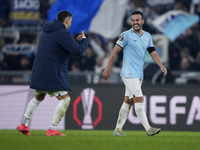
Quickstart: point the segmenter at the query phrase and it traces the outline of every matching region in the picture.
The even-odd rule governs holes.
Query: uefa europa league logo
[[[81,94],[82,101],[84,113],[84,115],[82,123],[83,123],[81,127],[83,128],[81,129],[93,129],[93,124],[91,116],[91,112],[94,99],[95,95],[95,91],[93,89],[89,88],[86,89],[85,88]]]
[[[75,100],[73,103],[73,117],[77,124],[83,129],[92,129],[98,125],[102,118],[102,103],[100,99],[95,95],[95,90],[91,88],[85,88],[81,93]],[[95,103],[98,107],[98,116],[92,119],[91,113],[92,113],[93,102],[95,102],[94,105]],[[80,102],[81,101],[82,101],[82,105],[84,113],[85,114],[81,113],[81,115],[84,115],[82,121],[79,119],[78,114],[79,112],[78,105]]]

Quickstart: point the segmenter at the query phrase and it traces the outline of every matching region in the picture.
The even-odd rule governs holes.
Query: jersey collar
[[[144,33],[142,29],[142,34],[140,35],[139,35],[132,29],[134,28],[131,28],[131,32],[135,33],[135,35],[136,33],[140,38],[143,34]]]

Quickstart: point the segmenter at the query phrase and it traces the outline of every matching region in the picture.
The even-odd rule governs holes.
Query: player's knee
[[[60,100],[60,103],[64,105],[66,107],[68,107],[71,101],[71,98],[69,96],[65,98]]]
[[[56,97],[58,100],[62,100],[67,98],[68,97],[70,96],[67,94],[63,95],[60,95]]]
[[[141,97],[134,97],[133,99],[134,103],[143,103],[144,99],[143,96]]]
[[[133,98],[129,99],[127,96],[124,101],[126,101],[124,102],[130,105],[133,105]]]
[[[47,94],[42,94],[40,95],[35,95],[35,99],[39,101],[43,101],[46,95]]]

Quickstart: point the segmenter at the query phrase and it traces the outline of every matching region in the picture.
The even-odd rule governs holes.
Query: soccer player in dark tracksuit
[[[46,133],[47,136],[51,136],[56,135],[61,136],[65,136],[65,135],[55,130],[64,115],[70,103],[70,98],[67,91],[71,91],[71,88],[68,75],[68,58],[69,54],[76,55],[80,55],[86,51],[89,41],[85,36],[82,30],[82,34],[77,37],[77,42],[74,40],[71,34],[68,30],[70,28],[72,20],[72,14],[66,11],[60,11],[57,15],[57,20],[49,22],[44,26],[42,35],[41,35],[37,53],[34,62],[32,70],[32,74],[30,84],[30,88],[35,89],[35,96],[29,103],[26,109],[22,123],[16,128],[25,135],[31,135],[28,128],[29,122],[34,112],[39,105],[44,99],[47,93],[51,97],[55,96],[59,101],[54,113],[50,126]]]

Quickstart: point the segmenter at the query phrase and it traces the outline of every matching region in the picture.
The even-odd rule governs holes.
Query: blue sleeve
[[[76,42],[70,32],[66,30],[67,31],[63,31],[59,33],[60,35],[58,37],[57,41],[59,44],[60,45],[68,52],[73,55],[80,55],[85,52],[88,46],[89,42],[87,38],[82,39],[80,42]]]
[[[149,33],[149,38],[148,49],[150,47],[154,47],[153,40],[152,41],[152,37]]]

